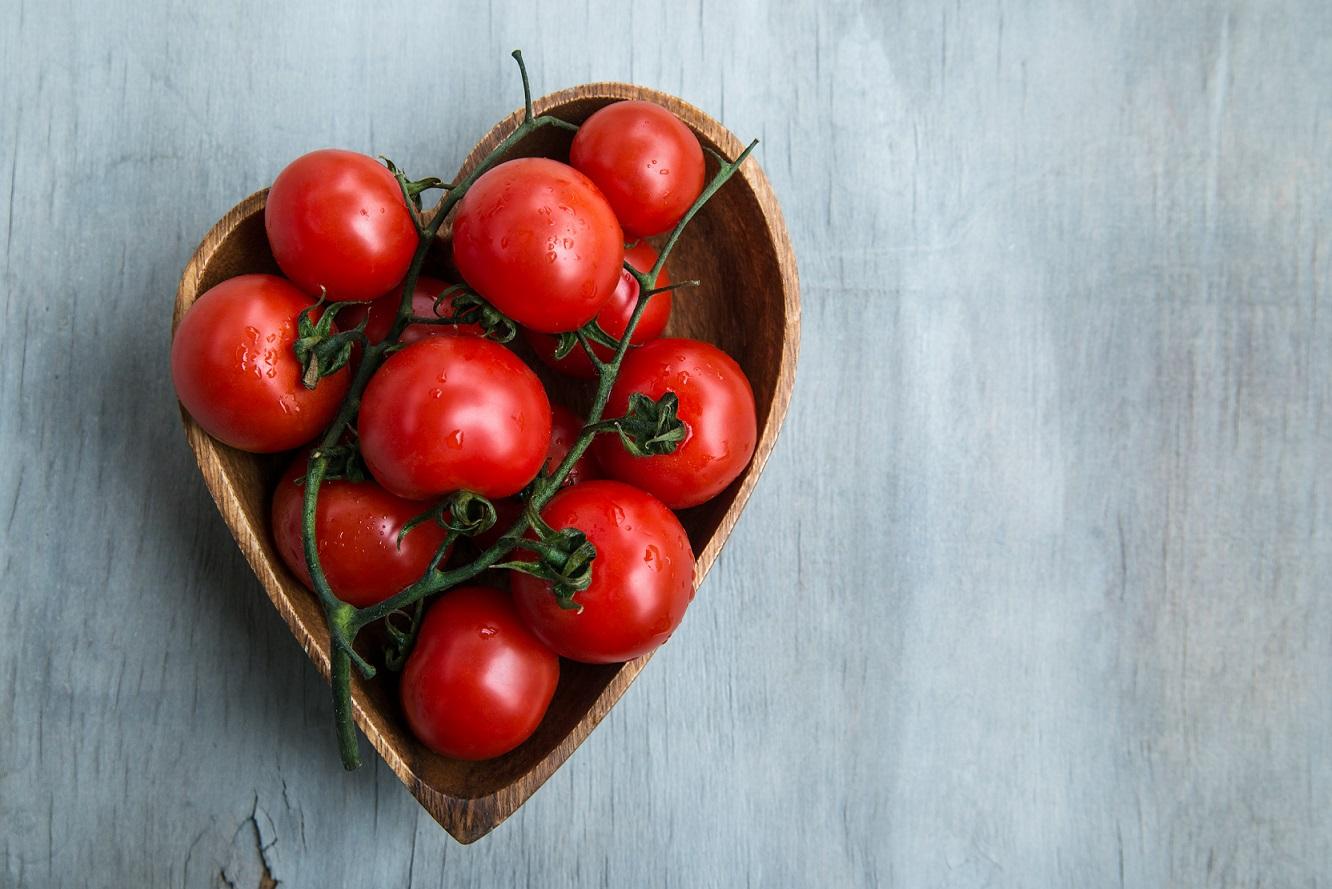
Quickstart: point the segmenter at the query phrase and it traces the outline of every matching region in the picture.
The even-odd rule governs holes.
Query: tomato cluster
[[[756,444],[755,403],[749,383],[737,362],[708,342],[663,337],[671,311],[669,279],[649,238],[672,230],[704,189],[704,153],[692,132],[664,107],[627,100],[602,108],[578,128],[568,162],[528,157],[495,164],[455,197],[451,250],[458,281],[418,275],[426,233],[413,211],[413,193],[397,171],[357,153],[323,149],[296,159],[278,175],[267,197],[264,224],[281,275],[241,274],[210,289],[183,315],[172,344],[172,372],[179,400],[204,430],[225,444],[254,453],[300,450],[272,494],[272,527],[276,551],[299,580],[356,609],[370,609],[464,558],[512,569],[446,591],[426,610],[401,676],[401,700],[408,723],[422,743],[448,757],[485,760],[515,748],[536,730],[556,690],[560,657],[591,663],[621,662],[653,651],[678,627],[693,596],[693,552],[675,510],[701,504],[724,490],[747,466]],[[538,362],[571,377],[602,382],[606,418],[591,425],[549,398],[537,372],[479,321],[481,309],[517,324]],[[668,403],[671,446],[646,447],[633,436],[634,405]],[[313,547],[321,572],[307,564],[306,468],[336,450],[343,458],[330,478],[314,482]],[[460,490],[490,501],[497,524],[462,528],[448,509]],[[550,542],[564,540],[592,553],[590,575],[573,588],[564,575],[578,559]],[[635,321],[645,280],[632,271],[658,274]],[[611,345],[629,336],[622,361]],[[574,448],[581,456],[556,478]],[[570,352],[572,331],[583,340]]]

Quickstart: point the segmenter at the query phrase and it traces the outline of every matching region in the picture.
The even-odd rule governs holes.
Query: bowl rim
[[[426,810],[460,843],[470,843],[490,832],[521,806],[566,761],[621,697],[651,657],[651,653],[621,665],[573,728],[547,754],[507,784],[489,794],[472,798],[452,796],[422,781],[383,728],[384,715],[370,703],[363,680],[353,671],[352,698],[354,722],[384,761]],[[705,546],[696,556],[695,589],[702,583],[743,511],[773,449],[788,412],[800,345],[800,311],[798,271],[784,219],[768,178],[755,156],[738,169],[735,177],[745,182],[757,200],[776,259],[781,282],[784,317],[780,357],[770,410],[738,490]],[[228,528],[277,611],[326,682],[329,676],[328,633],[322,622],[306,623],[287,599],[286,580],[274,570],[261,537],[250,524],[218,454],[221,445],[208,436],[181,405],[180,410],[186,436],[208,488]],[[578,101],[641,99],[667,107],[723,155],[735,158],[744,148],[738,138],[714,118],[690,103],[662,91],[623,82],[605,81],[576,85],[544,95],[532,102],[536,115]],[[172,333],[199,294],[203,273],[218,248],[239,226],[264,209],[268,188],[253,192],[226,212],[206,233],[182,271],[173,308]],[[519,107],[490,128],[463,160],[458,176],[465,175],[520,122],[525,110]]]

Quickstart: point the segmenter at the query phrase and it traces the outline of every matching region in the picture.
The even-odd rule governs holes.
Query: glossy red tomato
[[[623,234],[609,203],[586,177],[567,165],[545,158],[523,158],[502,163],[481,176],[459,202],[454,223],[452,249],[456,266],[465,280],[499,310],[523,326],[548,333],[574,330],[593,318],[614,292],[622,272]]]
[[[582,431],[583,420],[567,408],[552,402],[552,431],[544,471],[551,474],[557,469]],[[506,498],[494,501],[498,519],[492,528],[474,538],[477,545],[484,550],[499,540],[520,517],[524,502],[516,498]],[[565,478],[562,487],[602,477],[590,447],[574,464]]]
[[[545,467],[546,473],[554,473],[582,432],[583,421],[578,415],[561,405],[552,404],[552,429]],[[590,447],[574,464],[563,483],[565,487],[601,477]]]
[[[624,416],[630,393],[639,392],[656,399],[668,391],[675,392],[679,402],[677,415],[687,426],[687,435],[670,454],[636,457],[627,452],[617,435],[599,435],[594,443],[599,463],[607,475],[653,493],[674,510],[699,504],[718,494],[745,469],[751,459],[756,443],[756,408],[750,383],[736,362],[721,350],[703,341],[671,338],[652,341],[627,355],[608,401],[605,417]]]
[[[422,503],[394,496],[372,481],[354,482],[340,480],[324,482],[320,487],[316,515],[316,541],[320,562],[330,587],[339,599],[357,607],[367,607],[391,596],[420,578],[428,567],[447,533],[432,520],[413,527],[398,544],[398,534],[409,521],[424,511]],[[305,558],[301,529],[305,486],[296,482],[306,473],[307,457],[303,453],[290,467],[277,486],[272,503],[272,527],[279,555],[290,569],[307,587],[313,588]]]
[[[654,103],[641,101],[621,101],[602,108],[587,119],[573,139],[569,163],[589,177],[604,194],[629,237],[647,237],[671,230],[697,198],[704,187],[705,162],[700,143],[691,130],[670,111]]]
[[[440,755],[467,760],[481,760],[496,757],[517,747],[535,731],[546,711],[558,685],[559,659],[528,630],[516,613],[508,596],[497,589],[476,586],[458,588],[446,593],[429,608],[402,673],[401,696],[408,723],[419,740]]]
[[[428,336],[389,357],[373,376],[364,391],[358,422],[361,452],[373,476],[390,491],[404,497],[421,499],[465,489],[492,499],[517,493],[536,475],[546,457],[551,431],[551,410],[544,390],[536,375],[511,352],[491,340],[466,336]]]
[[[228,279],[205,292],[187,311],[175,332],[171,355],[173,381],[181,403],[207,433],[227,444],[250,452],[277,452],[297,447],[316,437],[332,420],[350,383],[347,368],[320,380],[313,391],[302,385],[302,370],[294,352],[299,314],[314,301],[281,277],[253,273]]]
[[[596,316],[598,327],[616,339],[622,337],[637,303],[639,288],[637,281],[627,270],[622,269],[620,282],[611,298]],[[575,377],[590,379],[597,377],[596,371],[580,345],[562,359],[555,359],[558,337],[524,329],[524,334],[539,359],[552,368]],[[654,295],[645,309],[630,343],[637,345],[659,337],[667,325],[672,307],[672,294],[668,292]],[[625,260],[641,272],[649,272],[657,260],[658,252],[646,243],[641,243],[626,251]],[[604,362],[613,358],[612,349],[594,344],[593,349]],[[656,282],[657,287],[670,285],[669,276],[663,268]]]
[[[547,504],[540,515],[555,529],[578,527],[597,549],[590,586],[573,597],[583,607],[581,612],[560,608],[548,582],[515,571],[511,581],[515,604],[526,623],[540,639],[565,658],[592,663],[608,663],[628,660],[657,649],[679,625],[693,596],[693,556],[686,533],[673,513],[653,495],[614,481],[590,481],[560,491]]]
[[[368,318],[364,333],[371,344],[382,342],[388,334],[396,317],[402,294],[402,284],[401,282],[370,304],[350,306],[340,312],[337,320],[341,329],[349,329],[360,323],[362,318]],[[453,313],[451,299],[441,304],[438,315],[435,310],[435,299],[450,286],[447,282],[427,276],[419,276],[412,295],[412,315],[419,317],[450,317]],[[450,333],[482,336],[483,332],[478,324],[436,325],[417,323],[405,327],[398,341],[406,345],[429,336]]]
[[[273,256],[286,276],[311,295],[318,296],[323,286],[330,300],[370,300],[379,296],[404,277],[419,241],[410,211],[394,176],[374,158],[348,151],[327,149],[304,154],[281,171],[272,186],[265,203],[265,227]]]

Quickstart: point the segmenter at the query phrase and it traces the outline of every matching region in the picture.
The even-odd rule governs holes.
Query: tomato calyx
[[[346,301],[329,304],[322,294],[318,301],[301,312],[298,318],[297,340],[294,345],[295,355],[302,368],[302,383],[306,389],[314,390],[320,378],[334,374],[346,365],[352,356],[354,344],[365,341],[364,319],[357,326],[346,331],[334,331],[335,317],[344,306],[358,304]],[[313,320],[314,312],[320,312],[318,320]]]
[[[476,293],[464,285],[451,285],[437,296],[435,307],[435,318],[414,316],[408,320],[412,324],[457,325],[475,325],[480,327],[485,337],[502,344],[510,342],[517,334],[517,324]],[[453,314],[448,316],[438,315],[442,307],[452,305]]]
[[[642,393],[631,393],[625,416],[594,424],[593,429],[598,432],[611,431],[617,433],[626,451],[636,457],[657,456],[672,453],[688,433],[688,427],[677,415],[679,403],[676,394],[667,390],[660,398],[654,399]]]
[[[323,477],[323,481],[332,481],[343,480],[351,482],[366,482],[370,477],[362,459],[359,450],[355,445],[348,443],[318,449],[312,456],[323,458],[327,469]],[[297,484],[304,486],[306,476],[302,475],[296,479]]]
[[[459,536],[476,536],[492,528],[498,519],[496,508],[488,498],[472,492],[463,490],[452,494],[406,523],[398,534],[398,545],[409,531],[428,521],[433,521],[455,538]]]
[[[401,169],[394,164],[388,157],[382,155],[378,157],[397,181],[403,193],[404,197],[418,214],[422,211],[421,194],[431,189],[450,190],[456,186],[452,183],[448,183],[436,177],[431,176],[418,180],[409,180]],[[420,223],[418,218],[417,227],[420,232]]]
[[[592,577],[592,564],[596,557],[596,548],[578,528],[553,529],[530,510],[528,516],[537,535],[536,539],[510,537],[502,538],[501,542],[507,545],[519,546],[537,555],[535,560],[516,560],[499,563],[493,567],[518,571],[549,582],[558,604],[562,609],[582,612],[582,605],[574,600],[574,595],[589,588]]]

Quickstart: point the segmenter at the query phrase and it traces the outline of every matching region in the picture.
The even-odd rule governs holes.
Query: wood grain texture
[[[772,451],[789,405],[799,345],[799,303],[795,261],[779,206],[759,165],[748,159],[693,219],[669,256],[676,278],[700,282],[673,312],[665,334],[700,338],[720,346],[739,363],[753,388],[759,430],[753,456],[743,473],[708,503],[678,513],[695,555],[694,585],[699,588],[739,518]],[[474,842],[510,816],[557,770],[612,708],[651,658],[649,653],[625,664],[593,665],[562,661],[559,686],[541,723],[527,741],[505,756],[480,763],[440,758],[418,742],[404,723],[393,676],[352,683],[354,721],[391,770],[447,831],[464,843]],[[276,551],[270,517],[273,487],[293,456],[250,455],[214,440],[182,409],[182,422],[201,474],[223,518],[279,615],[326,680],[330,674],[329,631],[318,598],[286,569]],[[243,199],[208,231],[183,271],[173,308],[173,329],[207,290],[236,275],[278,271],[263,228],[267,189]],[[738,158],[744,146],[714,119],[674,97],[625,83],[586,84],[534,100],[534,113],[578,124],[612,101],[647,100],[671,109],[712,153]],[[501,159],[539,155],[567,161],[571,136],[549,127],[518,141]],[[478,143],[451,181],[462,181],[520,125],[522,110],[497,123]],[[557,401],[586,412],[590,388],[550,372],[529,353],[526,357]],[[438,267],[450,262],[451,218],[431,245],[427,262]],[[739,279],[753,284],[745,294],[735,294],[727,283]],[[721,163],[710,157],[707,176],[716,176]],[[371,645],[361,652],[374,663],[378,656]]]
[[[282,885],[461,886],[1318,886],[1332,871],[1332,319],[1328,257],[1332,255],[1332,11],[1324,2],[895,2],[622,4],[352,5],[10,0],[0,5],[0,278],[5,308],[0,382],[0,886],[259,886],[265,872]],[[342,775],[331,735],[326,688],[272,610],[197,478],[167,377],[168,309],[180,270],[211,223],[300,152],[330,144],[389,155],[416,174],[447,173],[520,95],[507,51],[523,47],[538,93],[599,79],[639,82],[685,98],[759,146],[799,257],[804,313],[800,376],[780,443],[690,617],[589,740],[508,823],[469,848],[451,841],[382,764]]]

